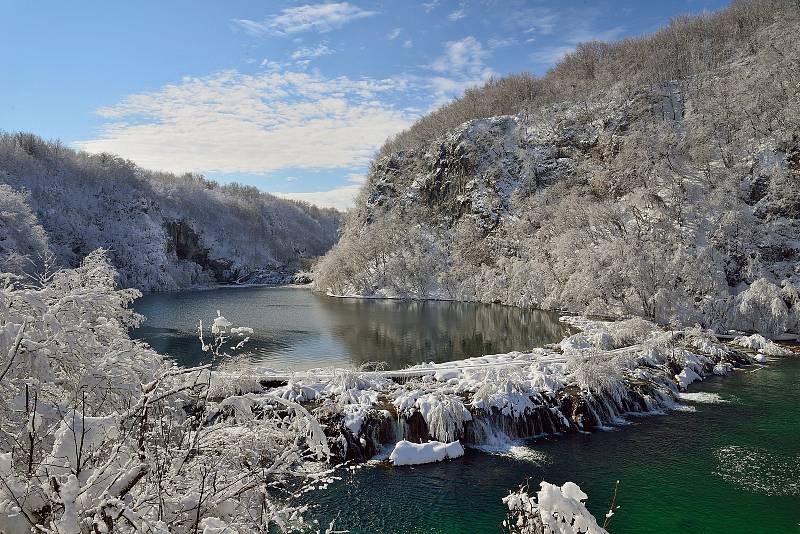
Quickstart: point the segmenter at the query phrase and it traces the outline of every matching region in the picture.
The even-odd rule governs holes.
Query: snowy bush
[[[732,343],[741,347],[755,351],[759,353],[774,356],[785,356],[793,354],[790,350],[780,346],[774,342],[767,339],[763,336],[759,334],[755,334],[748,336],[737,336]]]
[[[303,516],[305,508],[292,502],[302,492],[325,485],[332,477],[325,463],[330,453],[321,427],[299,404],[269,395],[211,395],[211,374],[208,366],[184,369],[164,361],[144,344],[128,339],[127,330],[142,319],[127,307],[138,294],[137,290],[116,290],[116,275],[103,250],[89,254],[79,268],[39,274],[36,284],[9,274],[0,275],[0,490],[0,531],[10,534],[34,529],[67,533],[96,532],[189,532],[212,526],[231,532],[289,530],[310,526]],[[236,328],[219,315],[214,321],[211,337],[202,344],[220,357],[240,344],[249,329]]]
[[[582,389],[597,394],[609,394],[614,395],[623,390],[624,386],[622,379],[622,368],[614,357],[595,350],[573,352],[568,355],[567,368],[571,376]]]
[[[781,287],[765,278],[758,278],[735,298],[735,311],[739,326],[748,331],[757,332],[769,335],[776,335],[784,332],[792,319],[789,308],[784,300],[784,292]]]
[[[606,517],[606,524],[599,526],[593,515],[587,510],[584,502],[588,497],[574,482],[565,482],[561,487],[542,481],[535,495],[530,495],[526,485],[502,499],[510,512],[503,526],[512,534],[602,534],[607,532],[605,528],[614,510],[614,503]]]

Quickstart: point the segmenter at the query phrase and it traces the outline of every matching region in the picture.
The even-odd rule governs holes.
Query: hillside
[[[0,134],[0,262],[16,270],[29,270],[48,261],[60,266],[77,266],[90,252],[101,247],[109,250],[112,263],[120,273],[120,284],[148,291],[173,290],[198,285],[231,282],[284,282],[307,265],[311,259],[325,253],[337,239],[341,215],[334,210],[316,208],[304,203],[279,199],[249,186],[231,185],[222,186],[196,175],[178,176],[141,169],[131,162],[108,154],[89,155],[27,134]]]
[[[718,13],[678,18],[657,33],[612,44],[590,43],[582,45],[541,78],[523,74],[492,82],[439,109],[387,143],[373,163],[366,185],[346,222],[343,238],[318,266],[317,288],[335,293],[485,301],[607,315],[639,315],[662,322],[780,334],[800,331],[800,61],[800,9],[794,1],[741,1]]]

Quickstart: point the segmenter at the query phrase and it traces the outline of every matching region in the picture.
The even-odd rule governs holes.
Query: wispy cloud
[[[555,64],[575,49],[575,45],[554,45],[550,46],[545,46],[538,49],[529,55],[530,60],[535,63],[549,65]]]
[[[402,32],[402,28],[393,28],[387,35],[388,40],[392,40],[396,39],[400,36]]]
[[[439,5],[440,0],[433,0],[427,3],[422,3],[423,9],[424,9],[426,13],[429,13]]]
[[[289,193],[278,192],[273,194],[282,198],[285,198],[304,201],[322,207],[332,207],[344,211],[353,207],[355,199],[366,180],[366,175],[358,173],[348,173],[346,177],[346,185],[334,188],[326,191],[304,192],[287,192]]]
[[[492,76],[495,72],[484,62],[491,54],[474,36],[468,36],[460,40],[445,42],[444,51],[430,66],[432,70],[440,74],[431,78],[429,82],[436,98],[434,106],[440,105],[447,99],[460,94],[467,88],[482,83]]]
[[[515,12],[512,15],[513,20],[512,24],[520,30],[522,34],[527,35],[530,40],[538,35],[550,35],[554,33],[559,26],[561,12],[555,10],[547,7],[529,7]]]
[[[466,17],[466,13],[464,9],[459,9],[455,11],[450,13],[447,18],[451,21],[454,22],[462,19]]]
[[[485,65],[484,61],[488,54],[479,41],[472,36],[468,36],[460,40],[446,42],[444,46],[444,53],[433,62],[431,68],[438,72],[475,74],[485,69]]]
[[[323,56],[332,54],[334,51],[329,48],[324,43],[315,47],[304,47],[297,50],[291,54],[291,59],[296,60],[294,61],[313,59]]]
[[[407,48],[408,49],[413,47],[414,45],[413,40],[405,40],[403,44],[403,48]]]
[[[360,191],[361,185],[352,184],[334,188],[326,191],[306,192],[288,192],[290,193],[277,192],[271,193],[281,198],[304,201],[324,208],[329,207],[344,211],[353,207],[355,199]]]
[[[289,168],[352,168],[366,165],[374,152],[388,136],[408,126],[413,118],[411,112],[388,105],[389,93],[408,91],[408,82],[402,78],[374,79],[327,78],[321,75],[301,72],[269,72],[257,75],[246,75],[231,70],[200,78],[185,78],[178,84],[166,86],[155,92],[130,95],[117,105],[97,110],[106,122],[98,138],[76,143],[79,147],[91,152],[112,152],[131,159],[144,166],[176,172],[210,172],[263,174]]]
[[[233,19],[233,23],[243,30],[256,35],[262,34],[287,35],[303,32],[312,31],[323,33],[340,28],[347,23],[356,20],[374,16],[378,12],[366,10],[347,2],[333,3],[309,4],[284,9],[278,14],[260,21],[244,19]]]
[[[532,62],[547,65],[551,65],[556,63],[575,50],[578,44],[595,40],[608,41],[616,39],[623,35],[625,28],[622,26],[618,26],[604,30],[595,29],[585,23],[584,22],[564,33],[563,44],[543,46],[531,53],[529,57]]]
[[[493,50],[499,48],[503,48],[517,44],[517,40],[513,37],[507,37],[503,38],[493,37],[488,40],[488,47]]]

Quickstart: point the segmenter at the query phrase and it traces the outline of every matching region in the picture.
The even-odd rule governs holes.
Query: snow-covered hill
[[[222,186],[195,175],[180,176],[143,170],[132,163],[107,154],[94,155],[78,152],[27,134],[1,134],[0,145],[0,261],[16,263],[18,268],[26,268],[27,261],[12,256],[23,253],[35,262],[42,262],[45,250],[51,250],[59,266],[75,266],[90,252],[101,247],[109,250],[122,285],[152,292],[223,282],[278,282],[291,280],[294,273],[307,267],[312,258],[325,254],[338,237],[340,213],[278,198],[249,187],[234,185]]]
[[[800,9],[789,3],[743,1],[717,14],[678,20],[654,35],[617,44],[592,43],[582,46],[541,79],[515,77],[508,82],[494,82],[435,112],[385,145],[345,226],[343,238],[321,263],[317,288],[335,293],[485,301],[611,315],[641,315],[654,320],[779,334],[800,331],[800,65]],[[525,82],[532,97],[512,104]],[[490,117],[492,110],[514,113]],[[456,117],[471,119],[453,126]]]

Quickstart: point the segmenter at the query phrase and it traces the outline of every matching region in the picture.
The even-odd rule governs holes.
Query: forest
[[[108,154],[88,154],[24,133],[0,133],[0,259],[5,271],[34,272],[47,263],[64,267],[76,267],[90,252],[103,247],[119,273],[121,286],[148,291],[165,291],[224,283],[261,282],[288,283],[295,273],[309,267],[312,259],[325,253],[337,239],[341,214],[335,210],[318,208],[306,203],[280,199],[256,188],[237,184],[221,185],[195,174],[176,175],[145,170],[122,158]]]
[[[335,294],[484,301],[615,317],[637,315],[666,324],[695,324],[724,331],[731,328],[779,335],[800,330],[800,80],[798,10],[795,2],[742,0],[717,13],[678,18],[654,34],[613,43],[590,42],[579,46],[541,78],[522,74],[494,80],[445,105],[388,141],[374,161],[366,184],[345,223],[342,239],[318,265],[317,289]]]

